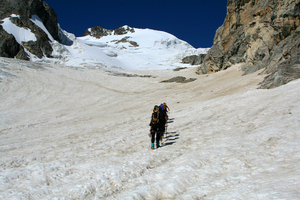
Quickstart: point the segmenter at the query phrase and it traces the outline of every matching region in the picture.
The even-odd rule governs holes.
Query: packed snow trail
[[[153,76],[148,78],[136,76],[130,77],[97,69],[73,68],[0,58],[0,199],[189,199],[299,199],[300,173],[299,169],[300,159],[300,80],[272,90],[257,90],[257,85],[264,78],[255,74],[244,76],[237,66],[215,74],[197,76],[193,68],[176,71],[170,70],[154,71],[123,72],[128,74],[149,75]],[[171,110],[171,121],[163,147],[155,150],[150,150],[149,123],[153,106],[166,101]],[[177,76],[190,77],[198,80],[188,83],[159,83]]]

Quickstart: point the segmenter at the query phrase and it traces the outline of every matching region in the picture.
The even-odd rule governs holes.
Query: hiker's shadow
[[[176,132],[167,132],[166,135],[165,140],[163,144],[165,146],[174,145],[172,144],[176,143],[176,139],[177,141],[180,137],[180,135]]]
[[[173,123],[175,118],[171,118],[169,119],[168,119],[167,123]]]

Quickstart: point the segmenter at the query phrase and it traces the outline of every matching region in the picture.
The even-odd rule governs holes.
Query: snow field
[[[101,70],[82,68],[71,68],[0,58],[0,73],[0,199],[194,199],[299,199],[299,166],[300,156],[299,143],[300,95],[299,80],[271,90],[257,90],[257,84],[264,78],[255,74],[242,76],[238,66],[215,74],[198,76],[193,68],[177,71],[169,70],[155,71],[126,71],[127,74],[136,74],[156,76],[150,78],[115,76]],[[163,148],[150,150],[149,123],[153,106],[166,101],[170,109],[170,121],[166,137],[163,141]],[[197,78],[196,81],[184,84],[159,82],[177,76],[183,76],[189,78]]]

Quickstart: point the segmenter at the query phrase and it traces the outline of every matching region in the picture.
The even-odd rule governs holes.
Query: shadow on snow
[[[179,137],[180,135],[176,132],[167,132],[165,136],[165,141],[163,142],[163,146],[168,146],[173,144],[176,143],[176,139],[177,140],[181,137]]]

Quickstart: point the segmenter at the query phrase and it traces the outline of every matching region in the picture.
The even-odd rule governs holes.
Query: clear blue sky
[[[227,0],[45,0],[45,2],[55,10],[58,18],[58,22],[63,29],[78,36],[82,36],[86,29],[97,25],[109,29],[115,29],[124,25],[128,25],[134,28],[147,28],[164,31],[174,35],[178,38],[183,40],[189,43],[196,48],[203,47],[212,47],[215,32],[224,22],[226,15]]]

